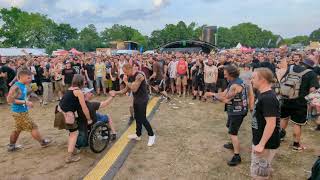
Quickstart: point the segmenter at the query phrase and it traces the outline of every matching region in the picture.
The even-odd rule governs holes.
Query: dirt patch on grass
[[[143,179],[179,179],[183,180],[188,179],[237,179],[241,180],[250,179],[250,172],[251,134],[251,120],[248,116],[242,126],[239,133],[239,137],[241,142],[241,148],[242,164],[236,167],[229,167],[226,162],[231,158],[232,152],[223,148],[223,144],[229,141],[225,126],[226,122],[226,116],[223,111],[223,105],[218,103],[204,103],[181,98],[176,98],[170,104],[162,103],[152,122],[157,137],[155,146],[151,148],[146,147],[148,136],[144,135],[142,142],[138,142],[121,169],[114,179],[120,180]],[[306,179],[317,154],[316,150],[320,141],[318,132],[311,130],[312,124],[303,128],[303,143],[309,148],[301,153],[293,152],[290,147],[292,137],[290,136],[292,129],[288,129],[288,138],[281,146],[278,153],[275,157],[273,167],[275,171],[273,179]]]
[[[9,106],[5,105],[0,105],[0,117],[1,121],[0,126],[1,131],[0,132],[0,174],[2,175],[1,179],[78,179],[84,176],[100,158],[103,154],[95,154],[90,151],[90,149],[84,149],[80,155],[82,159],[77,163],[65,165],[64,160],[67,149],[67,140],[68,132],[63,130],[61,131],[53,128],[54,108],[55,102],[41,108],[38,103],[35,103],[36,106],[30,112],[32,119],[38,124],[40,131],[44,136],[54,140],[54,144],[47,148],[42,149],[37,142],[32,139],[29,133],[22,133],[18,141],[18,143],[23,145],[24,149],[22,151],[11,153],[7,153],[6,146],[8,143],[10,134],[12,130],[13,120],[10,114]],[[121,131],[126,127],[128,118],[130,101],[127,97],[115,98],[111,106],[99,112],[110,114],[117,129]],[[98,100],[106,99],[106,97],[99,97]]]

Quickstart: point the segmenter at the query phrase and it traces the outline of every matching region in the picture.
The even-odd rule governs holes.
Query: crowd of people
[[[89,98],[86,94],[93,93],[99,96],[111,96],[108,100],[95,105],[96,110],[109,104],[114,96],[127,93],[132,99],[130,123],[136,118],[137,124],[137,133],[128,138],[140,140],[142,124],[146,127],[149,137],[148,145],[152,146],[156,140],[150,124],[146,121],[145,112],[148,99],[146,94],[158,93],[168,102],[174,96],[207,102],[220,101],[226,104],[225,109],[228,116],[227,122],[228,132],[232,142],[224,145],[225,148],[234,150],[234,155],[227,165],[236,166],[241,162],[240,151],[240,141],[237,136],[243,120],[250,112],[252,116],[252,154],[251,173],[254,178],[268,178],[272,171],[271,162],[281,142],[286,136],[286,130],[289,119],[293,125],[293,136],[292,149],[296,151],[303,151],[306,147],[301,143],[302,127],[306,124],[308,119],[315,119],[316,125],[315,130],[320,131],[320,107],[319,98],[320,54],[317,50],[299,51],[289,51],[286,45],[282,47],[253,53],[245,53],[235,50],[222,50],[212,54],[196,53],[163,53],[144,55],[140,54],[130,55],[99,56],[93,53],[84,53],[79,56],[70,55],[54,57],[36,57],[26,53],[26,57],[9,58],[1,57],[0,82],[1,102],[4,103],[6,96],[9,103],[13,104],[12,111],[19,114],[14,116],[17,122],[23,122],[16,119],[27,119],[31,123],[18,124],[16,130],[12,133],[8,150],[13,151],[19,148],[15,143],[21,131],[31,131],[32,135],[43,146],[50,144],[50,140],[42,138],[37,130],[37,125],[31,121],[27,113],[27,107],[33,104],[26,99],[28,88],[32,95],[40,99],[43,106],[58,100],[60,111],[64,114],[66,122],[71,125],[68,129],[70,131],[67,162],[74,162],[80,159],[75,153],[75,145],[78,133],[74,123],[74,112],[81,108],[90,125],[93,116],[88,104]],[[30,75],[30,86],[26,86]],[[81,90],[86,87],[86,91]]]

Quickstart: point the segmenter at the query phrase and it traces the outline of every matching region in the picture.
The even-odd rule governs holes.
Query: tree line
[[[3,8],[0,11],[0,20],[3,24],[0,28],[0,47],[30,47],[45,48],[48,54],[54,50],[59,49],[69,49],[73,48],[86,52],[93,51],[97,48],[110,47],[109,42],[119,40],[138,42],[145,50],[158,48],[165,44],[173,41],[190,39],[199,40],[201,36],[204,25],[200,26],[193,22],[188,25],[185,22],[181,21],[176,24],[167,24],[162,30],[154,30],[150,36],[144,36],[136,29],[123,25],[116,24],[109,28],[105,28],[102,32],[98,32],[95,26],[91,24],[80,30],[73,27],[69,24],[64,23],[58,24],[45,15],[38,13],[29,13],[13,7],[9,9]],[[239,42],[246,46],[255,48],[268,47],[276,47],[281,44],[289,44],[301,43],[306,46],[311,41],[320,41],[320,28],[314,31],[308,36],[297,36],[292,38],[284,39],[270,31],[262,29],[257,25],[250,23],[242,23],[229,28],[220,26],[217,30],[217,46],[220,48],[228,48],[235,47]]]

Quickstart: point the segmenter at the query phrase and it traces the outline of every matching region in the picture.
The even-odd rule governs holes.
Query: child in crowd
[[[20,145],[15,145],[21,132],[24,131],[31,132],[31,136],[40,143],[41,147],[46,147],[52,142],[47,139],[43,139],[39,132],[38,127],[32,120],[28,113],[29,109],[33,107],[32,102],[28,101],[27,96],[27,85],[29,85],[32,80],[32,72],[27,69],[21,69],[18,73],[17,77],[18,81],[11,87],[7,97],[7,101],[11,104],[11,110],[13,113],[13,117],[15,121],[15,128],[10,137],[10,143],[8,146],[8,151],[11,152],[21,149],[23,147]]]

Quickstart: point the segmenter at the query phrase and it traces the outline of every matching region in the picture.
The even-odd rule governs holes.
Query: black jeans
[[[148,102],[143,103],[139,102],[140,103],[134,103],[133,107],[134,109],[134,116],[136,120],[136,133],[139,138],[141,136],[142,126],[143,125],[146,129],[148,133],[149,136],[153,136],[154,134],[154,133],[150,124],[146,117],[146,111]]]

